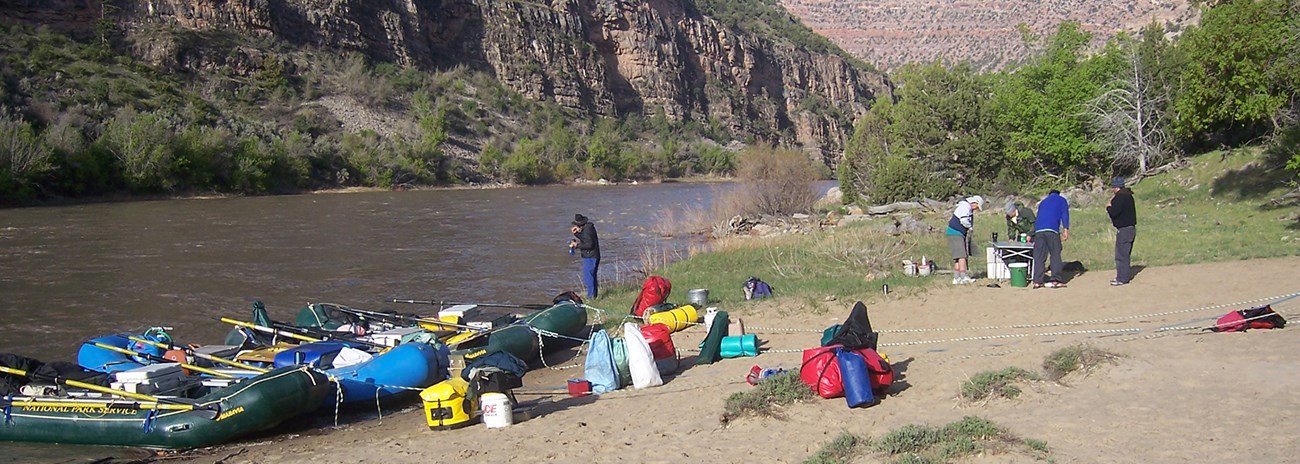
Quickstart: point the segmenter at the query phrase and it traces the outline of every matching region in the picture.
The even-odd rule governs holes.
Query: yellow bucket
[[[691,304],[679,306],[672,310],[663,312],[657,312],[649,316],[646,321],[648,324],[661,323],[666,325],[674,332],[680,331],[688,328],[698,321],[698,316],[696,308]]]

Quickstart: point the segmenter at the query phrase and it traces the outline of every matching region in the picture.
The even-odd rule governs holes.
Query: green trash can
[[[1028,263],[1011,263],[1008,265],[1010,272],[1010,283],[1012,287],[1019,287],[1023,288],[1028,286]]]

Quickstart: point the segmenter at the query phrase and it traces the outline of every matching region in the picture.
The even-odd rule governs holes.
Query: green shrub
[[[850,462],[859,449],[870,445],[869,440],[848,432],[842,432],[837,436],[825,444],[812,456],[804,461],[804,464],[837,464]]]
[[[1042,364],[1049,380],[1057,381],[1072,372],[1080,370],[1088,371],[1105,362],[1117,360],[1118,356],[1107,351],[1085,345],[1073,345],[1055,351],[1047,356]]]
[[[797,372],[785,372],[767,378],[758,383],[753,389],[732,394],[726,400],[722,417],[724,423],[739,417],[748,415],[757,416],[770,416],[779,417],[776,408],[796,402],[811,399],[814,393],[799,377]]]
[[[985,371],[978,373],[961,386],[960,398],[970,401],[975,401],[987,398],[991,396],[998,396],[1008,398],[1015,398],[1022,392],[1013,383],[1026,380],[1036,380],[1038,376],[1026,370],[1014,367],[1009,367],[998,371]]]
[[[897,458],[892,462],[899,463],[939,463],[956,461],[964,457],[997,450],[1006,443],[1025,443],[1027,447],[1042,453],[1046,453],[1046,443],[1038,441],[1032,446],[1025,441],[1018,441],[1005,429],[985,419],[973,416],[966,416],[960,420],[940,427],[911,424],[898,428],[875,440],[872,446],[877,450]]]

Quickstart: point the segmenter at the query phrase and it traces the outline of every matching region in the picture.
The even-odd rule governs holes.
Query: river
[[[0,210],[0,351],[42,359],[74,361],[78,344],[96,335],[140,331],[162,324],[181,343],[220,343],[229,327],[215,320],[222,315],[248,321],[253,300],[264,301],[273,319],[291,322],[299,309],[312,302],[332,302],[365,309],[432,312],[433,307],[385,303],[390,298],[516,304],[548,303],[553,296],[568,289],[582,294],[578,258],[567,253],[568,229],[575,213],[587,215],[597,226],[602,248],[601,279],[637,282],[642,250],[683,256],[695,237],[661,237],[655,225],[667,218],[682,218],[689,209],[708,208],[718,192],[734,186],[726,183],[666,183],[632,186],[556,186],[500,189],[436,190],[124,202]],[[89,462],[104,458],[143,459],[151,453],[129,448],[33,445],[9,443],[0,462]],[[818,183],[824,193],[833,183]]]
[[[575,213],[585,214],[597,225],[602,247],[601,279],[631,279],[643,249],[685,250],[688,238],[661,238],[653,226],[671,210],[678,218],[687,207],[707,207],[715,192],[731,184],[668,183],[633,186],[561,186],[497,189],[436,190],[150,201],[0,210],[0,329],[0,350],[47,360],[73,360],[77,344],[91,337],[112,332],[140,332],[153,325],[168,326],[179,343],[218,343],[229,328],[214,319],[221,316],[248,320],[252,301],[263,300],[273,319],[290,321],[309,302],[332,302],[365,309],[430,312],[434,308],[386,303],[387,298],[523,304],[545,303],[564,290],[582,291],[577,259],[567,253],[568,227]]]

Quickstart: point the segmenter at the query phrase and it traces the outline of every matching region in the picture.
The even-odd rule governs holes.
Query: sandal
[[[1037,289],[1045,287],[1044,286],[1044,284],[1040,283],[1033,283],[1032,286],[1033,289]]]
[[[1063,283],[1059,282],[1052,281],[1054,282],[1048,282],[1044,285],[1048,288],[1063,288],[1067,286]]]

